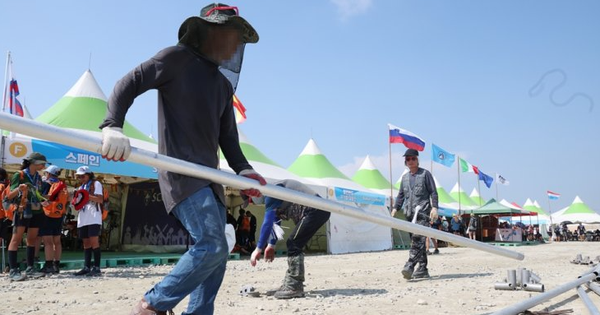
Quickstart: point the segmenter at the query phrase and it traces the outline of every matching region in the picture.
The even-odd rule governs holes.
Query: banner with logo
[[[139,177],[151,179],[157,179],[158,175],[156,169],[148,166],[130,162],[120,162],[108,161],[102,158],[100,154],[79,149],[51,142],[19,136],[13,137],[9,136],[5,138],[4,154],[4,164],[20,164],[31,152],[39,152],[46,156],[48,162],[61,168],[74,170],[81,166],[86,165],[95,173],[104,173],[124,176]]]

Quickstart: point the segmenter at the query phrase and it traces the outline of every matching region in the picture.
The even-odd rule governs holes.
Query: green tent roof
[[[486,204],[479,208],[470,211],[475,214],[480,215],[499,214],[504,215],[508,214],[509,215],[516,215],[524,213],[527,213],[527,211],[522,211],[517,209],[513,209],[503,205],[498,202],[492,198]]]
[[[367,188],[372,189],[390,189],[390,183],[381,173],[375,166],[369,156],[367,156],[361,166],[356,172],[352,178],[352,180],[358,183]]]
[[[434,181],[436,186],[436,190],[438,194],[438,201],[439,203],[450,204],[454,204],[454,203],[458,204],[458,202],[452,198],[444,188],[439,184],[437,180],[434,175]]]
[[[461,207],[465,206],[470,207],[474,206],[478,206],[462,189],[458,184],[457,182],[451,191],[450,196],[457,202],[459,202],[459,197],[460,199],[460,205]]]
[[[240,146],[245,157],[249,161],[259,162],[278,167],[282,167],[281,166],[269,158],[261,152],[258,148],[254,146],[242,132],[238,128],[239,142]],[[219,149],[220,159],[225,159],[225,158],[221,150]]]
[[[573,202],[563,214],[563,215],[572,214],[596,214],[596,212],[587,206],[579,197],[577,195]]]
[[[335,178],[351,180],[335,167],[320,151],[313,139],[310,139],[308,143],[297,159],[289,166],[288,170],[293,173],[301,177],[308,178]]]
[[[474,203],[478,206],[482,206],[486,204],[486,203],[485,199],[482,198],[476,188],[473,188],[473,190],[469,196]]]
[[[56,103],[34,120],[59,127],[76,129],[96,132],[100,132],[99,126],[105,118],[107,109],[107,100],[105,96],[91,72],[87,70],[70,90]],[[126,121],[123,128],[123,133],[129,137],[153,143],[157,142],[149,137]]]

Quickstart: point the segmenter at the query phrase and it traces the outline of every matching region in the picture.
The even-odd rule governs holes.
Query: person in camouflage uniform
[[[438,196],[435,183],[433,177],[429,171],[419,167],[418,156],[418,151],[413,149],[409,149],[404,153],[405,161],[405,165],[409,168],[409,172],[404,175],[401,180],[401,188],[396,199],[394,210],[392,210],[392,217],[398,211],[402,210],[408,220],[416,224],[429,227],[429,222],[437,219]],[[427,238],[425,236],[412,234],[411,239],[411,248],[409,252],[409,258],[402,271],[403,277],[408,280],[412,279],[429,278],[427,266],[426,242]],[[416,271],[414,266],[419,265]]]
[[[304,264],[304,248],[321,226],[326,223],[330,216],[328,212],[266,196],[264,200],[265,206],[265,218],[262,225],[257,246],[251,256],[251,263],[254,267],[263,253],[266,261],[271,262],[274,258],[276,241],[283,238],[283,231],[279,226],[282,220],[292,220],[296,226],[291,232],[287,240],[288,260],[288,268],[283,283],[279,288],[267,292],[267,295],[273,295],[278,299],[290,299],[304,296],[305,269]],[[276,185],[308,194],[319,196],[309,187],[295,180],[284,180],[275,184]],[[255,204],[263,203],[258,198],[252,198]]]

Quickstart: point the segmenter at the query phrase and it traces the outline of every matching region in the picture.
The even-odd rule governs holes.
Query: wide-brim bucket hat
[[[230,6],[226,4],[219,3],[215,3],[207,6],[202,9],[199,16],[194,16],[187,19],[183,22],[179,30],[178,35],[179,42],[187,34],[198,34],[204,32],[198,32],[200,29],[209,27],[211,25],[230,25],[240,30],[243,43],[257,43],[259,39],[258,34],[252,25],[245,19],[239,15],[238,7]]]

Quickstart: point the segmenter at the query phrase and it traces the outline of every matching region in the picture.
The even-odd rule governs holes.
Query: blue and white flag
[[[432,159],[433,161],[448,167],[452,166],[455,160],[455,155],[446,151],[439,147],[434,144],[432,144]]]

